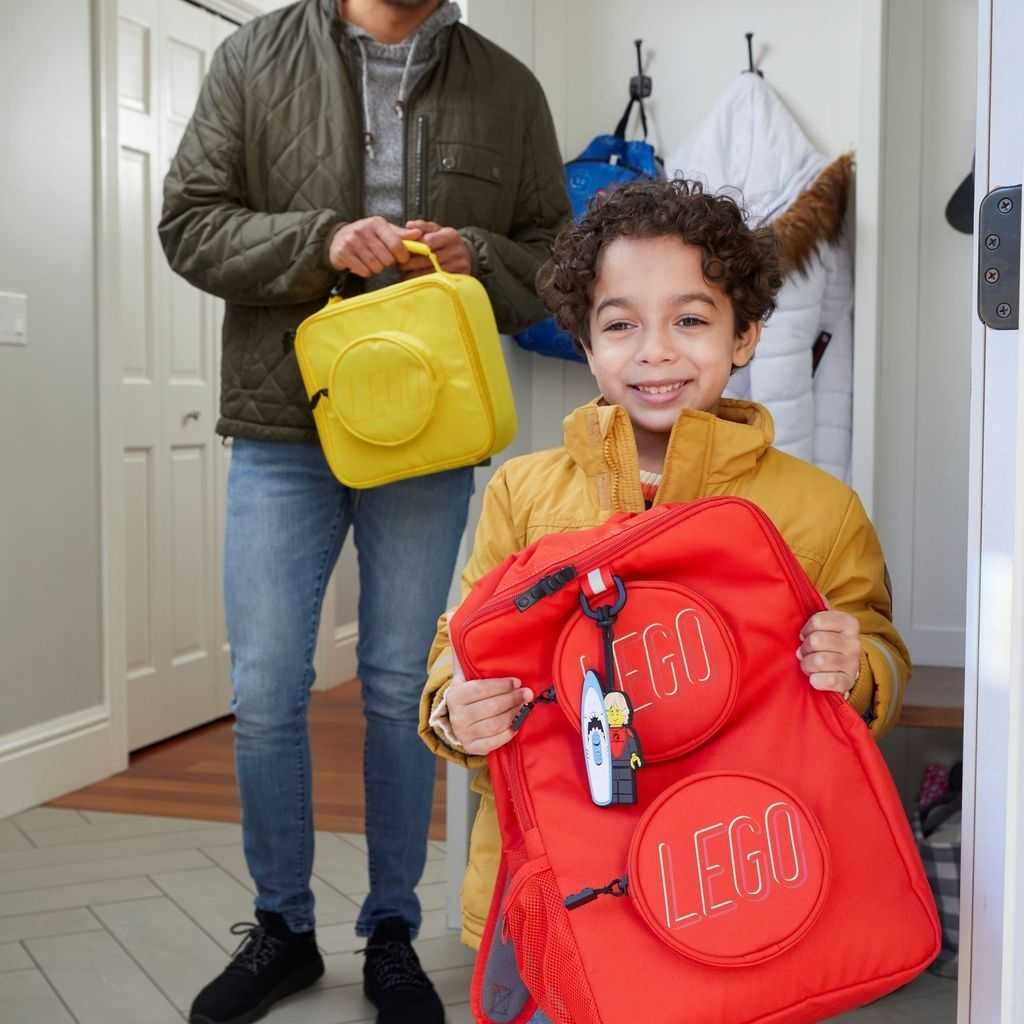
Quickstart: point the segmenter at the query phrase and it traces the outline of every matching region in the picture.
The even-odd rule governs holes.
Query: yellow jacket
[[[662,482],[654,503],[690,501],[699,497],[733,495],[753,501],[773,520],[806,572],[832,608],[854,615],[860,622],[863,645],[860,676],[850,701],[859,713],[873,712],[872,730],[878,737],[895,725],[910,672],[909,654],[891,622],[891,603],[884,557],[874,530],[856,494],[838,480],[811,465],[772,448],[774,429],[769,412],[754,403],[723,400],[718,413],[684,412],[670,436]],[[510,460],[496,473],[486,491],[473,551],[462,578],[463,597],[486,572],[546,534],[593,527],[619,511],[640,512],[644,509],[635,439],[624,409],[593,402],[576,410],[565,419],[565,446]],[[421,701],[420,736],[435,753],[463,766],[481,769],[473,784],[482,799],[473,829],[469,864],[462,888],[463,942],[479,948],[499,864],[500,838],[485,758],[467,755],[446,744],[428,722],[453,674],[446,615],[442,617],[429,660],[429,677]]]

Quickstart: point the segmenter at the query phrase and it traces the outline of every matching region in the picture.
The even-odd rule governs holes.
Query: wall
[[[6,11],[0,41],[0,90],[4,98],[4,159],[0,163],[0,221],[4,233],[0,252],[0,291],[28,294],[28,345],[24,348],[0,346],[0,736],[97,704],[102,701],[96,346],[94,291],[93,120],[89,5],[39,0]]]
[[[944,219],[945,204],[970,169],[975,139],[977,0],[904,0],[890,7],[887,64],[888,89],[885,116],[885,136],[880,359],[877,470],[877,521],[895,585],[895,618],[916,663],[963,665],[967,551],[968,459],[973,238],[954,231]]]

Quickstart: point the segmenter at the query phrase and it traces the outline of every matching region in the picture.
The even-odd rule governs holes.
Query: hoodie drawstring
[[[359,49],[362,67],[362,99],[364,128],[363,140],[366,153],[371,161],[374,157],[375,136],[373,130],[371,109],[369,99],[369,64],[364,37],[357,35],[355,41]],[[414,62],[419,38],[419,32],[412,39],[399,87],[399,93],[394,108],[397,117],[404,118],[407,96],[406,92],[411,68]]]
[[[407,59],[400,83],[398,98],[395,105],[395,110],[396,114],[400,119],[404,117],[406,102],[406,91],[410,70],[413,64],[417,47],[419,40],[419,32],[412,39]]]
[[[363,110],[363,140],[366,153],[371,160],[374,156],[374,138],[369,100],[369,66],[364,39],[360,36],[356,36],[355,41],[360,52],[362,83],[361,94]]]

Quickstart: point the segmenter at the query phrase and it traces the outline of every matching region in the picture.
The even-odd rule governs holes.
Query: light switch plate
[[[22,346],[27,345],[27,294],[0,292],[0,345],[9,345]]]

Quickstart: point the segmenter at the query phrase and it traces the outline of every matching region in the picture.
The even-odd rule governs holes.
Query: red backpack
[[[516,674],[538,697],[519,714],[517,737],[488,757],[504,851],[472,988],[474,1019],[485,1024],[521,1024],[539,1007],[556,1024],[734,1024],[816,1022],[873,1000],[911,980],[935,958],[941,941],[935,905],[901,804],[881,755],[860,716],[837,694],[814,691],[794,656],[801,628],[825,604],[766,515],[748,501],[726,498],[663,506],[636,516],[617,516],[593,530],[546,536],[485,576],[453,617],[450,635],[467,679]]]

